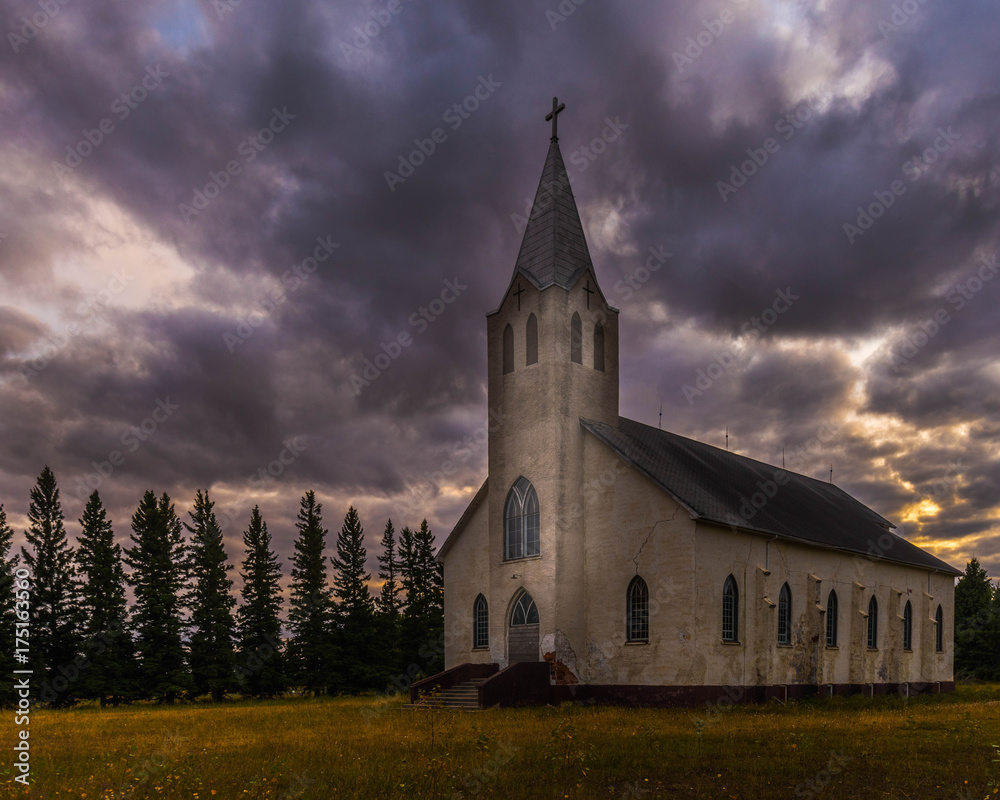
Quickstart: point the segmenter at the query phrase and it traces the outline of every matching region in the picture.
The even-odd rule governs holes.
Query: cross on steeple
[[[553,97],[552,111],[546,115],[545,120],[552,122],[552,132],[551,141],[558,141],[557,130],[557,115],[566,108],[565,103],[559,104],[557,97]]]
[[[589,282],[589,278],[584,289],[586,295],[587,307],[589,310],[590,304],[590,297],[594,292],[590,287]]]
[[[524,291],[521,286],[520,282],[518,282],[518,287],[517,291],[513,293],[517,298],[519,312],[521,309],[521,295]]]

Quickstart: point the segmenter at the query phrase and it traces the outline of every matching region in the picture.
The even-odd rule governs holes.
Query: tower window
[[[581,319],[578,313],[574,313],[571,320],[571,362],[582,364],[582,324]]]
[[[874,594],[869,603],[868,609],[867,632],[867,647],[873,649],[877,647],[878,619],[878,605]]]
[[[904,607],[903,620],[903,650],[912,650],[912,607],[909,600]]]
[[[835,591],[831,591],[829,595],[826,610],[826,647],[837,647],[838,617],[838,599]]]
[[[539,517],[539,505],[537,495],[531,483],[522,476],[514,484],[509,492],[505,506],[504,520],[505,542],[505,560],[540,555]]]
[[[725,580],[722,599],[722,638],[724,642],[738,642],[738,588],[734,577],[731,575]]]
[[[538,329],[537,318],[533,312],[529,316],[526,325],[526,365],[534,364],[538,362]]]
[[[503,332],[503,374],[508,374],[513,372],[514,368],[513,341],[513,330],[511,325],[507,324]]]
[[[786,645],[791,644],[791,596],[789,587],[786,582],[782,587],[779,594],[778,611],[778,623],[777,640],[779,644]]]
[[[649,600],[647,583],[637,574],[629,584],[627,592],[626,634],[628,642],[649,642]]]
[[[604,372],[605,368],[604,335],[604,330],[601,323],[596,323],[594,330],[593,338],[594,348],[594,366],[595,370]]]
[[[488,607],[487,601],[483,595],[479,594],[474,604],[473,639],[473,648],[487,648],[489,645],[489,630]]]

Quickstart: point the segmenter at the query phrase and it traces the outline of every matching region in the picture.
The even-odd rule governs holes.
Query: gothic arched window
[[[489,630],[488,603],[483,595],[479,594],[474,603],[473,635],[474,639],[473,644],[473,648],[487,648],[489,645]]]
[[[903,614],[903,650],[912,650],[912,607],[910,601],[907,601]]]
[[[874,594],[870,600],[868,608],[867,633],[867,647],[873,649],[877,647],[878,619],[878,604]]]
[[[538,362],[538,328],[536,315],[533,313],[529,315],[526,325],[526,365],[534,364]]]
[[[790,588],[786,582],[782,587],[779,594],[778,609],[778,623],[777,640],[779,644],[787,645],[791,643],[791,599]]]
[[[571,320],[571,362],[582,364],[582,322],[578,313],[574,313]]]
[[[837,647],[838,616],[838,599],[835,591],[831,591],[829,595],[826,610],[826,647]]]
[[[593,338],[594,350],[594,369],[600,371],[605,371],[605,358],[604,335],[604,330],[601,323],[596,323],[594,330]]]
[[[939,652],[943,651],[943,610],[941,604],[936,609],[935,622],[936,650]]]
[[[503,374],[507,374],[513,372],[514,368],[513,339],[513,327],[509,324],[504,328],[503,335]]]
[[[647,583],[637,574],[629,584],[627,591],[627,599],[626,640],[630,642],[647,642],[649,638],[649,599]]]
[[[519,596],[512,610],[510,624],[513,627],[534,624],[539,624],[539,619],[538,612],[532,597],[525,590]]]
[[[738,642],[738,614],[739,606],[738,587],[734,577],[730,574],[724,583],[722,601],[722,639],[726,642]]]
[[[530,482],[522,476],[517,479],[509,492],[505,506],[504,519],[505,543],[505,560],[540,555],[539,516],[539,505],[536,492]]]

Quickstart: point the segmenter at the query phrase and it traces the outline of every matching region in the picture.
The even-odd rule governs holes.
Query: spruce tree
[[[986,572],[974,557],[968,564],[964,575],[955,586],[955,675],[982,678],[988,668],[990,660],[988,635],[993,596],[993,587]]]
[[[194,582],[191,594],[191,615],[190,660],[193,685],[196,694],[210,694],[215,702],[222,701],[227,690],[233,687],[235,678],[234,627],[233,610],[236,603],[232,593],[232,582],[227,573],[232,570],[225,552],[222,533],[207,491],[197,490],[193,510],[189,512],[192,522],[184,524],[191,534],[190,555],[191,578]]]
[[[125,562],[132,570],[127,579],[134,590],[135,602],[131,611],[139,660],[139,690],[143,694],[169,704],[192,686],[182,636],[185,622],[183,613],[186,587],[189,573],[187,548],[182,535],[182,525],[166,493],[158,501],[152,491],[146,491],[132,519],[132,547],[125,550]]]
[[[258,507],[252,509],[249,527],[243,534],[246,556],[242,564],[242,604],[237,612],[239,651],[237,666],[237,676],[243,692],[256,697],[274,697],[286,689],[284,670],[284,657],[280,650],[281,572],[279,559],[271,549],[271,538]]]
[[[72,549],[68,544],[56,480],[51,468],[45,466],[31,491],[28,515],[30,526],[25,535],[31,549],[22,548],[22,557],[32,574],[31,619],[31,648],[35,680],[39,682],[41,699],[56,706],[71,705],[79,688],[79,667],[75,663],[79,645],[79,596]]]
[[[433,536],[425,519],[417,532],[404,527],[400,537],[400,559],[401,581],[406,597],[406,605],[401,624],[401,648],[406,670],[415,664],[423,675],[431,675],[443,669],[443,572],[440,564],[436,563],[434,555]]]
[[[90,496],[80,520],[81,530],[75,555],[81,580],[80,592],[82,617],[83,651],[86,661],[81,680],[82,694],[89,699],[98,698],[102,707],[108,698],[116,705],[131,695],[135,668],[133,643],[127,628],[127,611],[126,590],[121,547],[114,540],[114,531],[98,492],[94,491]]]
[[[356,509],[350,506],[336,541],[336,555],[331,559],[334,569],[334,592],[338,600],[339,631],[335,641],[337,648],[337,661],[341,668],[342,689],[353,692],[374,687],[381,671],[374,658],[374,647],[376,635],[374,604],[367,585],[372,575],[366,571],[366,551],[363,541],[363,530]]]
[[[383,552],[377,557],[380,565],[378,576],[383,582],[376,603],[377,627],[382,674],[380,678],[380,683],[387,684],[395,674],[401,670],[399,637],[400,633],[400,601],[399,565],[395,532],[391,519],[386,523],[381,542]]]
[[[17,669],[13,651],[15,644],[16,626],[16,604],[14,580],[19,557],[10,555],[12,545],[13,533],[7,522],[6,512],[0,504],[0,643],[0,675],[4,675],[4,680],[0,681],[0,705],[5,706],[13,704],[16,699],[12,681],[8,679],[13,669]]]
[[[322,525],[322,506],[316,502],[314,492],[310,490],[301,499],[296,527],[298,531],[292,562],[290,594],[289,627],[292,634],[287,649],[292,680],[307,691],[322,693],[332,686],[330,634],[329,629],[333,616],[325,559],[325,539],[327,531]]]

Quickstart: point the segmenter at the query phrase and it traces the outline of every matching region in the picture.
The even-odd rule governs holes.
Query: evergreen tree
[[[435,560],[433,537],[425,519],[416,532],[403,528],[400,539],[400,563],[402,586],[406,596],[406,606],[401,625],[401,649],[406,669],[415,664],[424,675],[431,675],[443,669],[443,569]]]
[[[227,690],[233,686],[235,677],[234,630],[233,610],[236,603],[232,593],[232,582],[227,573],[232,570],[225,552],[222,532],[213,509],[214,505],[207,492],[197,490],[193,509],[190,513],[192,523],[184,523],[191,535],[190,558],[191,576],[194,581],[191,597],[191,614],[190,659],[192,680],[196,694],[211,694],[214,701],[221,702]]]
[[[98,492],[94,491],[90,496],[80,520],[81,529],[76,556],[79,573],[82,579],[80,590],[83,621],[83,652],[87,660],[81,676],[81,689],[85,697],[99,699],[102,706],[109,697],[115,705],[131,695],[134,688],[132,681],[135,667],[133,642],[127,628],[127,611],[126,590],[121,547],[115,542],[113,529]]]
[[[394,674],[398,673],[403,665],[400,664],[400,601],[399,564],[394,526],[390,518],[386,523],[381,542],[383,553],[377,557],[380,565],[378,576],[383,582],[376,603],[377,624],[381,669],[380,683],[387,684]]]
[[[183,612],[185,593],[189,572],[188,553],[182,534],[182,523],[177,517],[169,497],[164,493],[158,502],[152,491],[146,491],[132,519],[132,547],[125,550],[125,562],[132,570],[127,579],[134,590],[135,599],[132,615],[139,661],[140,690],[147,695],[169,704],[192,686],[182,639],[185,622]]]
[[[243,582],[242,597],[243,603],[237,612],[239,651],[237,673],[245,693],[256,697],[272,697],[279,694],[285,689],[284,658],[280,650],[281,572],[279,559],[271,549],[271,538],[258,507],[252,509],[249,525],[243,536],[246,554],[241,575]]]
[[[322,527],[321,504],[316,503],[314,491],[308,491],[301,499],[296,527],[299,531],[294,547],[291,575],[289,623],[291,638],[286,649],[292,679],[307,691],[321,693],[331,685],[331,654],[329,626],[334,616],[325,566],[325,538],[328,531]]]
[[[367,585],[372,575],[366,571],[366,551],[363,541],[363,530],[356,509],[350,506],[336,541],[336,555],[331,559],[334,569],[334,592],[338,599],[339,630],[335,641],[337,648],[337,661],[341,666],[342,689],[356,691],[374,687],[381,671],[374,658],[374,645],[376,636],[374,604]]]
[[[993,615],[994,588],[978,559],[974,558],[967,564],[966,572],[955,586],[955,675],[985,678],[997,661],[996,650],[992,650],[992,631],[995,626]]]
[[[18,557],[10,555],[12,545],[13,533],[7,522],[6,512],[0,504],[0,643],[0,675],[4,675],[4,680],[0,681],[0,705],[5,706],[12,705],[16,699],[12,681],[6,679],[12,674],[12,670],[17,668],[13,651],[16,633],[16,605],[14,575],[18,562]]]
[[[31,650],[35,680],[40,680],[40,698],[57,706],[71,705],[78,689],[79,669],[75,664],[79,643],[79,596],[72,549],[68,544],[55,476],[49,467],[45,466],[31,492],[28,514],[30,525],[25,534],[30,550],[22,548],[22,557],[32,574],[31,619]]]

